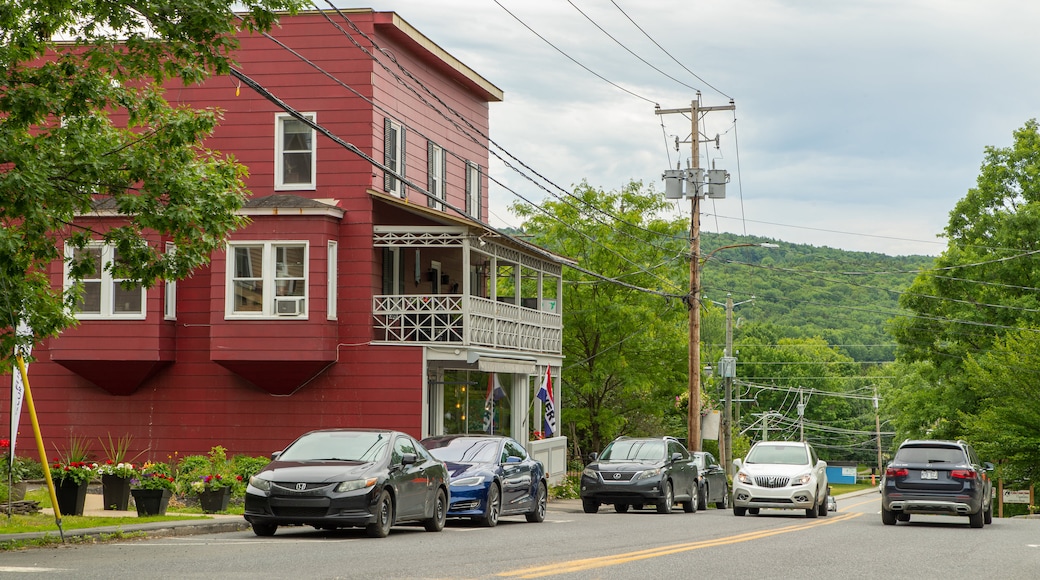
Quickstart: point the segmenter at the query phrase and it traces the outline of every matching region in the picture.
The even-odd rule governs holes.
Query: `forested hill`
[[[857,252],[785,242],[781,240],[724,234],[701,233],[701,259],[717,248],[730,245],[764,242],[778,244],[778,248],[748,247],[726,248],[716,252],[703,264],[701,272],[702,299],[724,304],[729,292],[736,304],[754,297],[754,301],[736,306],[733,313],[736,324],[751,323],[772,325],[781,337],[820,337],[860,361],[895,360],[894,340],[885,332],[887,321],[899,312],[898,302],[900,294],[907,289],[918,272],[932,267],[933,258],[929,256],[890,256],[878,253]]]

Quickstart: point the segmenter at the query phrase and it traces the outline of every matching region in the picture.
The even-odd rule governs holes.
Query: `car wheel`
[[[691,490],[691,496],[690,500],[682,502],[682,507],[685,513],[695,513],[700,505],[702,496],[700,492],[699,486],[695,483]]]
[[[495,527],[498,522],[501,510],[501,505],[502,497],[498,484],[493,482],[488,489],[487,493],[485,513],[477,520],[483,527]]]
[[[911,517],[911,514],[907,513],[899,513],[897,514],[896,515],[896,520],[902,522],[906,522],[910,521]]]
[[[367,525],[365,529],[368,536],[374,538],[384,538],[388,535],[394,519],[394,508],[392,500],[389,493],[384,489],[380,494],[377,505],[376,517],[376,521]]]
[[[817,506],[813,506],[813,507],[805,509],[805,514],[807,518],[814,519],[819,516],[819,511]]]
[[[882,521],[884,525],[895,525],[897,520],[897,515],[894,511],[885,509],[883,506],[881,510]]]
[[[716,508],[722,510],[727,508],[728,502],[728,491],[722,495],[721,501],[716,502],[715,505]]]
[[[988,525],[992,524],[993,520],[992,513],[992,503],[987,507],[984,513],[984,524]]]
[[[547,509],[547,490],[545,482],[540,482],[537,489],[535,501],[535,506],[532,511],[525,514],[526,520],[532,523],[539,523],[544,521]]]
[[[710,490],[706,485],[703,489],[698,486],[697,493],[697,501],[696,503],[697,509],[704,510],[708,509],[707,500]]]
[[[743,507],[739,507],[735,506],[733,508],[733,512],[735,516],[741,517],[745,515],[747,510]]]
[[[666,481],[664,484],[664,496],[657,504],[657,512],[661,514],[666,514],[671,513],[674,502],[674,495],[671,481]]]
[[[424,529],[428,532],[439,532],[443,530],[446,521],[447,501],[446,493],[444,489],[439,489],[437,492],[434,507],[434,512],[432,517],[424,521]]]
[[[276,524],[256,523],[251,523],[253,532],[256,536],[267,537],[274,535],[278,527]]]
[[[828,499],[825,495],[823,502],[818,506],[818,515],[821,517],[826,517],[828,514]]]
[[[629,511],[630,505],[626,503],[615,503],[614,506],[616,513],[625,513]]]
[[[599,508],[599,503],[594,501],[588,500],[582,500],[583,509],[584,513],[590,514],[594,514],[598,512]]]
[[[748,508],[748,513],[751,515],[758,515],[760,512],[760,508]]]
[[[981,509],[975,513],[969,515],[969,524],[971,528],[982,528],[984,524],[984,513]]]

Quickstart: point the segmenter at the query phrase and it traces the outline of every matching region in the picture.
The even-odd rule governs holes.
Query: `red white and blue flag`
[[[542,401],[545,410],[543,431],[546,437],[552,437],[555,431],[555,424],[556,420],[554,399],[551,380],[550,367],[547,366],[545,377],[539,389],[536,394],[536,398]]]
[[[496,402],[506,396],[505,392],[499,381],[498,373],[492,373],[489,377],[488,391],[485,403],[483,415],[483,430],[488,433],[493,433],[494,425],[494,407]]]

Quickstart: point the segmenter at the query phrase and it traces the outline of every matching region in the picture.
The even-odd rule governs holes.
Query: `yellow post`
[[[42,438],[31,392],[25,364],[22,356],[18,354],[15,359],[24,385],[26,403],[30,416],[38,452],[54,511],[56,523],[63,538],[63,533],[61,529],[61,515],[56,496],[55,487],[50,473],[49,464]]]

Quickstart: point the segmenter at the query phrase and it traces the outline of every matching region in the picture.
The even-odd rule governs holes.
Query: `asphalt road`
[[[727,509],[660,515],[651,510],[618,514],[604,505],[598,514],[583,514],[576,502],[553,502],[545,523],[531,525],[521,517],[507,517],[494,529],[483,529],[467,522],[450,521],[443,533],[428,533],[418,526],[396,526],[387,539],[368,539],[362,530],[323,532],[305,528],[280,529],[273,538],[257,538],[249,531],[186,536],[171,536],[98,545],[81,545],[0,553],[0,578],[44,576],[66,578],[293,578],[695,578],[933,578],[966,575],[999,578],[1032,578],[1040,576],[1040,520],[1019,518],[998,520],[981,530],[968,528],[967,518],[915,515],[910,522],[886,527],[880,522],[878,492],[838,499],[839,510],[824,518],[806,519],[803,512],[765,511],[759,516],[736,517]]]

